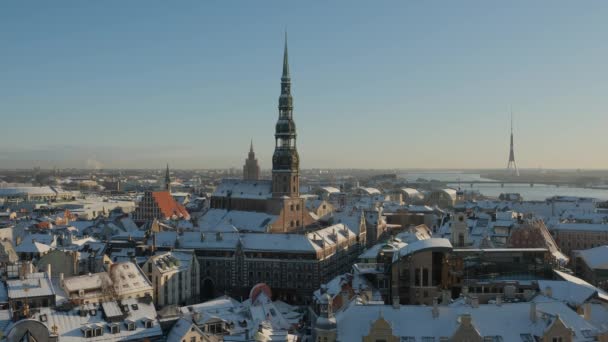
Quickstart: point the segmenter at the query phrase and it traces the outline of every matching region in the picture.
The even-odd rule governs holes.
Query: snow
[[[608,246],[604,245],[606,246],[601,246],[585,250],[581,250],[576,252],[585,262],[589,268],[593,269],[597,269],[608,270]]]
[[[233,198],[254,199],[267,199],[272,197],[272,184],[270,180],[248,180],[224,179],[222,181],[215,190],[212,196],[217,197],[225,197],[229,196]]]

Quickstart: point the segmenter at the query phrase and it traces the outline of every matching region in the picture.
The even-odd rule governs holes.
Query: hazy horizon
[[[372,169],[469,170],[506,168],[509,149],[509,110],[513,108],[515,120],[515,158],[520,169],[608,169],[607,112],[608,70],[605,66],[608,2],[527,1],[442,3],[389,1],[387,6],[352,1],[289,3],[279,1],[227,3],[186,1],[175,4],[158,1],[102,2],[61,1],[32,3],[0,2],[0,40],[4,43],[0,63],[6,67],[0,80],[0,113],[3,130],[0,139],[0,168],[83,168],[161,169],[167,162],[175,169],[241,168],[252,140],[262,169],[270,168],[277,112],[284,29],[288,30],[295,119],[298,131],[298,146],[302,169]]]

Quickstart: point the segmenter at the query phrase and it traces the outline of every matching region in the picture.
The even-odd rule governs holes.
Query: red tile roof
[[[174,199],[168,191],[160,191],[156,192],[151,192],[153,197],[163,215],[167,218],[171,218],[175,215],[179,218],[190,219],[190,216],[184,206],[183,206]]]

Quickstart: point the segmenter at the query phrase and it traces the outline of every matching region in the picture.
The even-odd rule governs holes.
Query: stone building
[[[252,286],[264,282],[273,288],[273,294],[276,298],[292,303],[308,303],[313,293],[320,285],[351,269],[353,260],[361,253],[362,249],[356,235],[343,224],[337,224],[332,226],[304,234],[278,233],[274,234],[223,232],[184,232],[180,234],[175,232],[161,232],[156,234],[156,249],[161,250],[170,250],[176,246],[181,249],[192,249],[196,255],[200,268],[201,299],[210,299],[225,293],[237,298],[241,296],[245,297]]]
[[[585,250],[574,251],[574,257],[572,260],[573,267],[577,275],[595,286],[604,290],[608,290],[608,246],[605,245]]]
[[[253,147],[253,142],[251,142],[250,149],[248,154],[248,158],[245,161],[243,168],[243,180],[252,180],[254,181],[259,179],[260,175],[260,169],[257,158],[256,159]]]
[[[555,241],[558,245],[561,251],[569,257],[573,257],[573,250],[579,250],[588,249],[604,245],[608,245],[608,224],[570,223],[556,223],[558,224],[553,224],[548,227]]]
[[[363,304],[353,300],[349,305],[333,315],[331,308],[326,309],[327,314],[321,316],[316,320],[319,328],[315,328],[314,339],[317,342],[355,341],[374,342],[382,341],[391,342],[434,341],[445,342],[468,341],[475,342],[498,341],[546,342],[603,341],[608,337],[608,333],[593,321],[585,319],[561,301],[550,300],[540,303],[502,303],[482,305],[474,303],[452,306],[438,305],[437,300],[430,306],[415,306]]]
[[[183,205],[177,202],[171,195],[170,191],[146,191],[137,206],[133,214],[133,219],[136,223],[141,224],[155,219],[164,220],[190,219],[190,215]]]
[[[172,250],[174,251],[157,254],[153,256],[143,265],[143,269],[154,288],[154,303],[160,307],[173,304],[178,305],[184,305],[198,302],[200,294],[200,268],[197,258],[192,250]]]
[[[237,210],[247,212],[264,212],[276,217],[263,225],[269,226],[268,232],[276,233],[300,231],[315,224],[315,219],[311,216],[306,207],[304,198],[300,196],[299,165],[299,157],[296,144],[296,126],[293,117],[293,99],[291,93],[291,78],[289,69],[287,41],[285,41],[282,76],[281,81],[281,93],[279,99],[279,117],[275,127],[275,148],[272,161],[272,180],[257,180],[250,176],[248,171],[244,181],[230,180],[223,180],[212,195],[210,204],[211,210]],[[249,158],[254,158],[252,149]],[[248,167],[247,162],[244,169]]]

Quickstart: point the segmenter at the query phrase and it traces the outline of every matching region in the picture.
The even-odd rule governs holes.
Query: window
[[[561,337],[553,337],[552,340],[552,342],[563,342],[563,338]]]

